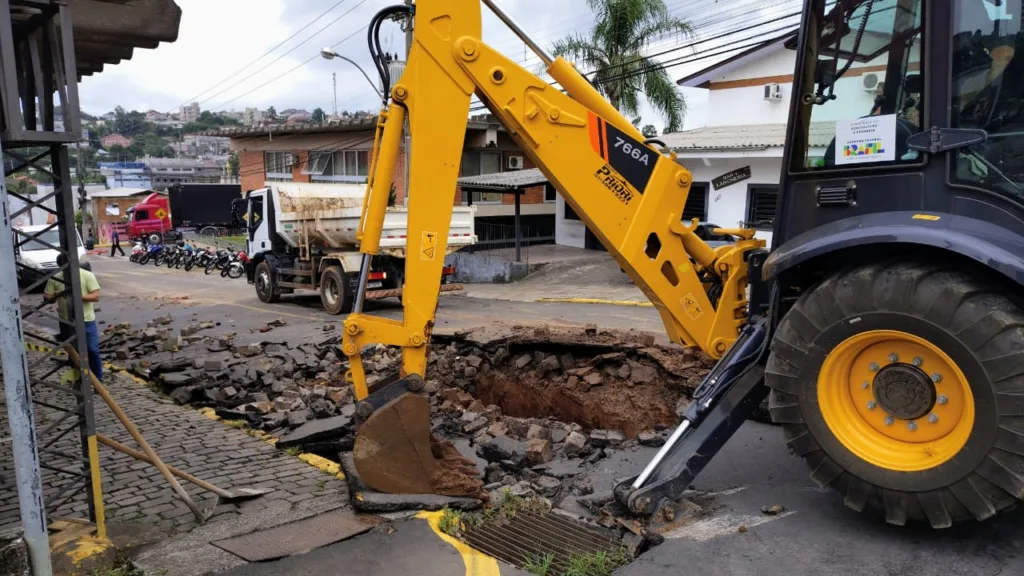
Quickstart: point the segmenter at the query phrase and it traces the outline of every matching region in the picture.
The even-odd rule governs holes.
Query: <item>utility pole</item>
[[[336,73],[332,73],[333,90],[334,94],[333,105],[333,115],[336,116],[338,115],[337,100],[337,90]]]

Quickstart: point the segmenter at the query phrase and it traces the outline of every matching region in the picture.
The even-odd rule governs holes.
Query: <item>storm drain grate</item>
[[[466,532],[465,539],[471,546],[496,558],[520,568],[532,563],[542,562],[548,556],[551,560],[548,575],[554,576],[570,572],[570,566],[588,562],[607,565],[609,574],[614,566],[627,562],[621,541],[602,528],[596,528],[553,514],[542,515],[521,510],[512,518],[485,523]],[[595,574],[604,570],[593,570]]]

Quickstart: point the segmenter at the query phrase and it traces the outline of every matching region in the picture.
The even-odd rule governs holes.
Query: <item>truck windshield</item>
[[[801,100],[805,108],[801,116],[805,138],[804,155],[795,155],[793,170],[811,170],[918,161],[919,154],[906,148],[906,138],[920,131],[924,92],[921,71],[922,28],[921,0],[845,0],[835,4],[831,11],[824,13],[824,3],[818,3],[819,40],[816,54],[810,46],[807,54]]]
[[[51,246],[60,247],[58,230],[55,228],[45,232],[33,239],[29,240],[22,245],[20,249],[25,252],[45,250],[52,250]],[[76,245],[81,246],[81,242],[79,240]]]

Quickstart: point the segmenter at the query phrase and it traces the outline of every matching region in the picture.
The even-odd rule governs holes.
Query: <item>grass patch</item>
[[[454,537],[460,537],[465,527],[463,521],[463,513],[459,510],[453,510],[446,507],[442,511],[442,515],[438,527],[444,533]]]
[[[114,566],[108,569],[97,569],[91,572],[90,576],[146,576],[144,571],[133,566],[127,556],[119,553],[115,561]]]
[[[300,455],[301,451],[299,447],[294,446],[284,449],[285,453],[291,456],[296,457]]]
[[[327,480],[325,479],[319,479],[317,483],[317,487],[316,491],[319,492],[323,492],[325,489],[326,484]]]
[[[548,576],[553,564],[554,558],[554,554],[539,555],[532,555],[522,567],[523,570],[537,576]]]
[[[621,549],[613,554],[602,552],[583,554],[575,554],[570,557],[568,567],[562,576],[611,576],[615,569],[628,563],[628,557],[625,549]]]
[[[241,420],[223,420],[224,424],[231,428],[240,429],[244,429],[248,427],[247,421]]]

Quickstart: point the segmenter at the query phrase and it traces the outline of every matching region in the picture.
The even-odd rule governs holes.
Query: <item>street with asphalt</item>
[[[1024,574],[1024,515],[1017,510],[985,524],[968,523],[945,531],[887,525],[882,518],[849,510],[837,494],[814,485],[802,460],[787,453],[780,428],[748,421],[705,470],[694,486],[715,496],[701,518],[666,535],[666,540],[615,573],[632,576],[662,575],[846,575],[939,576]],[[278,317],[288,321],[274,333],[288,338],[323,337],[322,325],[344,319],[323,314],[315,294],[293,296],[274,306],[261,303],[244,279],[238,280],[132,264],[125,259],[93,258],[93,267],[104,292],[97,319],[108,324],[124,322],[140,325],[158,316],[215,321],[242,336]],[[280,560],[253,564],[238,563],[228,574],[277,575],[324,574],[521,574],[507,565],[474,560],[473,552],[458,548],[424,518],[396,517],[386,524],[354,538]],[[437,316],[438,330],[460,330],[488,324],[540,324],[578,326],[594,323],[603,328],[632,329],[665,338],[656,309],[648,307],[528,301],[543,287],[526,282],[442,296]],[[656,450],[639,446],[602,460],[592,478],[595,491],[609,490],[617,479],[637,473]],[[392,318],[401,317],[398,301],[369,301],[366,312]],[[572,292],[602,298],[601,286],[583,279]],[[198,528],[182,538],[211,541],[211,525]],[[785,511],[770,515],[761,510],[780,504]],[[566,281],[546,277],[543,282],[566,286]],[[622,295],[622,288],[617,285],[610,295]],[[152,393],[141,386],[137,394]]]

